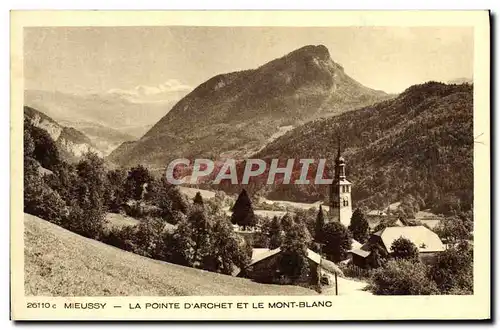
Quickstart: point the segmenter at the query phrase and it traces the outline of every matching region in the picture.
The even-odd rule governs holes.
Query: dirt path
[[[350,279],[338,277],[338,290],[339,295],[372,295],[372,293],[368,291],[362,291],[368,284],[365,282],[357,281]],[[324,288],[323,295],[335,295],[335,284],[327,288]]]

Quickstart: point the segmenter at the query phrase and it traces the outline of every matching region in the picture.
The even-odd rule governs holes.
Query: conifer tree
[[[369,226],[368,222],[365,218],[364,215],[360,209],[356,209],[352,215],[350,224],[348,228],[351,232],[354,239],[359,242],[362,243],[366,242],[369,236]]]
[[[204,204],[203,199],[199,191],[198,191],[195,196],[193,200],[193,202],[194,204],[203,206]]]
[[[243,189],[237,199],[232,209],[231,223],[243,226],[244,230],[248,227],[255,226],[257,221],[253,210],[252,203],[245,189]]]
[[[269,248],[271,249],[275,249],[281,246],[283,239],[283,233],[280,219],[276,216],[274,216],[271,222],[268,235],[269,235]]]
[[[317,243],[321,243],[323,242],[322,231],[323,233],[323,228],[325,224],[324,214],[322,208],[321,204],[316,218],[315,227],[315,240]]]

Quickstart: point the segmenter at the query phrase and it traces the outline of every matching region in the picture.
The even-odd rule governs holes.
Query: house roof
[[[335,272],[343,277],[343,273],[337,265],[331,261],[325,258],[321,258],[319,254],[307,248],[307,258],[317,264],[321,264],[322,268],[333,273]],[[268,258],[273,256],[281,252],[281,248],[277,248],[272,250],[264,248],[255,248],[252,252],[252,259],[249,266],[253,265]]]
[[[387,213],[381,210],[370,210],[370,211],[366,213],[366,215],[371,216],[386,216],[387,214]]]
[[[398,226],[404,226],[404,225],[396,216],[392,215],[384,215],[386,216],[378,215],[374,216],[372,215],[368,215],[367,214],[366,219],[368,222],[370,229],[374,228],[378,225],[382,223],[391,224],[389,225],[393,227]]]
[[[352,240],[351,249],[348,251],[351,251],[359,249],[362,247],[362,244],[359,242],[353,239]]]
[[[249,265],[253,265],[254,264],[270,257],[280,252],[280,248],[278,248],[271,250],[267,248],[254,248],[252,251],[252,257],[251,261]]]
[[[363,250],[360,248],[356,249],[354,249],[350,251],[352,253],[360,256],[364,258],[365,258],[370,255],[370,253],[372,252]]]
[[[405,226],[401,227],[388,227],[373,234],[379,236],[389,252],[393,242],[397,239],[401,237],[408,239],[418,248],[419,252],[437,252],[442,251],[445,249],[444,245],[436,233],[423,226]]]

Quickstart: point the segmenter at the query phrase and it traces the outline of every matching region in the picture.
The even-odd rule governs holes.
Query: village
[[[429,212],[420,211],[411,223],[398,217],[395,211],[400,203],[394,203],[384,210],[371,210],[362,216],[368,225],[366,241],[360,242],[352,238],[344,259],[334,262],[321,253],[321,248],[326,242],[319,243],[319,252],[307,247],[306,255],[309,274],[318,273],[317,277],[309,276],[301,283],[281,277],[280,282],[309,286],[317,285],[321,293],[337,295],[357,293],[370,294],[363,274],[367,274],[368,269],[374,268],[374,258],[387,257],[392,253],[393,243],[402,238],[412,243],[418,250],[418,259],[427,264],[433,264],[436,254],[445,250],[446,246],[432,229],[440,225],[441,218]],[[242,198],[248,198],[245,190],[236,201],[229,202],[223,210],[232,219],[234,232],[252,244],[252,256],[247,268],[234,270],[233,276],[249,278],[257,282],[268,283],[272,277],[280,272],[280,263],[283,256],[282,247],[266,248],[262,247],[257,243],[265,230],[264,227],[274,220],[288,216],[294,217],[296,212],[312,212],[323,218],[325,224],[331,222],[339,223],[346,228],[351,228],[353,214],[351,194],[352,184],[346,177],[346,163],[339,148],[331,183],[329,203],[301,203],[286,201],[273,201],[260,197],[254,210],[251,206],[240,216],[247,217],[248,213],[265,221],[259,221],[254,226],[240,225],[240,221],[234,215],[235,210]],[[215,197],[215,192],[207,190],[180,186],[181,192],[196,202],[198,198],[210,199]],[[272,207],[266,210],[266,204]],[[315,232],[316,237],[322,236]]]

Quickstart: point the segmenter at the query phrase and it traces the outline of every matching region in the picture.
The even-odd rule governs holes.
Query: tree
[[[192,238],[194,236],[192,224],[186,219],[182,219],[177,225],[177,227],[172,236],[169,244],[164,244],[165,250],[163,254],[165,255],[165,260],[177,264],[192,267],[194,252],[195,243]]]
[[[39,165],[34,159],[27,157],[24,161],[24,212],[37,216],[59,225],[66,223],[68,211],[65,202],[61,197],[58,192],[54,190],[44,182],[44,180],[38,172]]]
[[[281,246],[283,241],[283,232],[280,219],[276,216],[274,216],[269,226],[269,230],[268,234],[269,240],[269,248],[271,249],[275,249]]]
[[[165,226],[164,222],[155,218],[147,218],[142,220],[139,224],[135,226],[134,230],[134,234],[133,238],[134,246],[133,253],[139,254],[143,256],[152,258],[159,259],[164,249],[163,247],[164,239],[163,235]]]
[[[206,212],[203,208],[198,206],[199,207],[195,207],[189,216],[188,221],[191,225],[192,233],[191,239],[193,242],[193,254],[192,259],[190,263],[195,267],[200,268],[204,268],[205,259],[209,258],[211,253],[212,253],[210,244],[211,236],[211,220],[208,216]]]
[[[40,128],[33,125],[27,119],[25,122],[25,129],[26,133],[25,135],[28,151],[33,148],[32,157],[38,161],[44,168],[52,170],[53,168],[61,162],[60,154],[55,142],[51,137],[48,132]],[[30,140],[33,142],[33,146],[30,145]],[[27,135],[31,136],[31,139],[27,137]]]
[[[370,281],[370,290],[377,295],[427,295],[439,293],[438,292],[436,285],[427,275],[427,267],[422,263],[416,263],[402,259],[397,260],[389,260],[386,266],[376,269],[372,275]]]
[[[204,204],[203,199],[199,191],[198,191],[195,196],[193,200],[193,202],[194,204],[203,206]]]
[[[435,281],[440,291],[446,294],[473,294],[473,248],[467,243],[462,243],[457,246],[438,253],[436,261],[431,267],[429,271],[430,278]]]
[[[281,221],[280,221],[283,232],[286,233],[292,230],[293,228],[294,222],[290,214],[290,213],[286,212],[281,219]]]
[[[351,232],[354,239],[361,243],[365,243],[369,236],[369,226],[368,222],[365,218],[364,215],[359,208],[354,211],[352,216],[350,225],[348,228]]]
[[[320,207],[316,217],[314,232],[315,236],[314,235],[316,243],[322,243],[323,241],[323,230],[325,223],[324,215],[322,207],[322,205],[320,205]]]
[[[177,224],[182,218],[188,215],[190,207],[188,202],[186,198],[180,191],[178,187],[169,183],[166,178],[162,178],[159,184],[157,198],[154,204],[159,207],[161,211],[161,217],[166,221],[173,224]]]
[[[349,232],[346,227],[339,222],[330,222],[325,225],[323,230],[324,244],[323,253],[331,260],[335,262],[339,262],[347,258],[347,251],[351,249],[352,239]]]
[[[244,230],[248,227],[255,226],[257,221],[253,210],[252,203],[245,189],[243,189],[237,199],[232,209],[231,223],[243,226]]]
[[[25,117],[24,122],[24,139],[23,137],[24,142],[23,147],[23,154],[25,158],[28,157],[33,157],[33,153],[35,149],[35,145],[33,139],[31,135],[30,128],[31,122],[27,119]]]
[[[472,239],[473,225],[472,218],[472,214],[468,213],[461,213],[461,214],[443,219],[437,228],[435,228],[435,231],[442,240],[451,245],[461,241],[466,241]]]
[[[307,250],[310,243],[310,236],[304,223],[293,222],[291,230],[287,231],[284,236],[278,263],[279,263],[279,268],[280,274],[291,280],[292,283],[304,282],[310,274],[309,263],[307,257],[308,252]]]
[[[236,267],[243,268],[249,263],[251,256],[251,247],[247,246],[246,242],[238,237],[234,232],[229,221],[225,218],[217,216],[201,206],[197,205],[192,210],[187,221],[181,220],[167,245],[165,245],[166,250],[163,254],[168,261],[184,265],[226,274],[231,274]]]
[[[99,158],[96,153],[88,152],[80,161],[76,167],[78,178],[75,184],[73,193],[74,199],[69,202],[71,206],[71,211],[69,217],[69,229],[84,236],[91,238],[96,238],[102,233],[105,222],[105,210],[104,203],[106,176],[103,159]]]
[[[76,166],[69,164],[65,162],[61,162],[60,164],[53,169],[53,173],[48,175],[44,175],[44,180],[53,190],[58,192],[61,197],[66,201],[68,205],[77,198],[76,194],[77,194],[76,188],[79,180],[78,174],[76,170]]]
[[[377,232],[382,230],[388,227],[396,226],[396,222],[398,221],[398,218],[392,218],[392,217],[388,219],[383,219],[373,228],[373,232]],[[400,221],[403,219],[399,219]]]
[[[230,222],[224,218],[220,218],[215,221],[212,232],[212,253],[205,260],[205,265],[204,269],[224,274],[230,275],[236,267],[242,269],[247,266],[250,262],[252,252],[245,240],[235,234]]]
[[[148,169],[141,165],[137,165],[139,166],[133,167],[129,170],[128,175],[126,181],[125,188],[126,196],[135,200],[142,200],[146,191],[147,184],[154,180]]]
[[[418,254],[419,256],[418,248],[409,240],[403,237],[401,237],[393,241],[390,248],[391,252],[391,256],[396,259],[403,259],[411,261],[418,261]]]
[[[122,169],[115,169],[107,172],[107,184],[106,197],[105,199],[108,210],[112,212],[117,212],[121,209],[122,204],[126,202],[125,189],[125,184],[127,177],[126,172]]]

